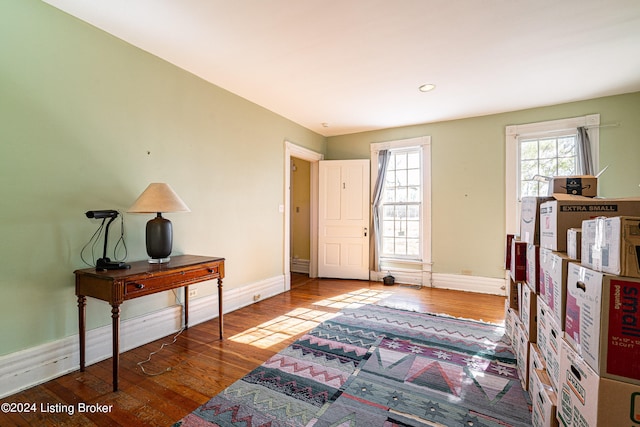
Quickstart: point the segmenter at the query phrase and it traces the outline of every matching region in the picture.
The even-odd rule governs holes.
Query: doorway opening
[[[319,161],[324,159],[324,155],[289,142],[285,140],[285,154],[284,165],[285,169],[284,196],[284,238],[283,271],[285,282],[285,291],[290,290],[291,286],[292,240],[292,209],[295,209],[292,203],[292,181],[293,177],[292,164],[294,158],[309,163],[309,192],[308,196],[309,224],[309,247],[308,274],[311,279],[317,277],[318,223],[318,177]]]
[[[296,157],[292,157],[290,166],[291,180],[290,188],[291,194],[290,217],[290,253],[291,257],[290,268],[292,275],[292,279],[294,273],[309,275],[311,254],[311,245],[310,241],[311,229],[310,218],[311,220],[310,201],[311,190],[310,173],[310,169],[311,163],[305,160]]]

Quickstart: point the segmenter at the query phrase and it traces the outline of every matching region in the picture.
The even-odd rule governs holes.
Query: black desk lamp
[[[107,222],[105,230],[104,238],[103,257],[98,259],[96,262],[96,270],[103,270],[127,269],[131,266],[121,261],[111,261],[107,256],[108,235],[109,227],[118,215],[118,211],[114,210],[92,210],[85,213],[88,218],[103,219],[102,226],[103,226],[108,217],[110,222]]]
[[[146,229],[146,247],[149,258],[149,263],[166,263],[170,261],[170,256],[172,249],[172,225],[170,221],[162,216],[162,213],[173,212],[191,212],[186,205],[168,184],[164,183],[151,183],[138,198],[127,212],[134,213],[155,213],[156,217],[147,222]]]

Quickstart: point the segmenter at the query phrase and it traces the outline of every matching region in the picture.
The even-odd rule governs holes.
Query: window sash
[[[391,155],[383,188],[382,202],[379,208],[381,246],[380,247],[380,259],[422,260],[423,231],[422,210],[422,183],[424,174],[422,160],[422,146],[390,149]]]
[[[518,192],[517,197],[519,202],[525,196],[546,196],[549,183],[536,180],[534,176],[564,176],[577,174],[578,164],[577,131],[560,133],[549,137],[548,132],[537,135],[529,135],[517,138],[517,149],[518,165],[517,184]]]
[[[380,230],[382,243],[380,257],[384,259],[422,260],[422,204],[420,203],[403,204],[399,203],[395,203],[381,206],[381,226]],[[393,209],[394,213],[399,210],[395,208],[404,208],[408,212],[410,207],[417,208],[412,214],[390,216],[386,214],[389,208]],[[388,250],[392,246],[394,250]]]

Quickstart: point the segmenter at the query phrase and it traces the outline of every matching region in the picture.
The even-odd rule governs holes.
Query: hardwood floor
[[[88,366],[83,373],[77,371],[3,399],[2,403],[27,403],[32,412],[10,413],[0,410],[0,426],[170,426],[285,347],[302,334],[348,305],[383,302],[400,308],[439,313],[497,323],[504,322],[504,297],[428,288],[418,289],[404,285],[386,286],[376,282],[344,280],[320,280],[294,274],[292,278],[292,290],[225,315],[225,340],[217,339],[217,319],[191,327],[177,337],[175,344],[166,347],[144,366],[145,371],[154,375],[146,375],[138,365],[163,344],[173,341],[173,335],[121,354],[120,391],[111,392],[111,359]],[[92,412],[88,409],[101,410],[105,412]]]

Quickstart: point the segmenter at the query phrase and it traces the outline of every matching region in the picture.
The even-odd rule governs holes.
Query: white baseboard
[[[297,258],[292,258],[290,264],[290,271],[296,273],[305,274],[309,274],[310,270],[310,260],[306,260]]]
[[[428,276],[431,272],[424,272],[419,270],[397,269],[392,270],[378,271],[370,271],[370,279],[376,281],[383,281],[384,277],[390,274],[394,277],[396,283],[415,285],[420,285],[429,286],[428,282],[429,282]]]
[[[432,273],[432,287],[473,292],[506,296],[505,280],[503,279],[451,274]]]
[[[0,399],[79,369],[79,351],[78,334],[0,357]],[[182,305],[176,305],[134,318],[120,321],[120,352],[126,351],[177,332],[182,326]],[[285,276],[275,277],[224,292],[224,312],[228,313],[261,300],[285,292]],[[111,324],[87,331],[86,336],[86,354],[87,366],[112,356]],[[191,300],[189,306],[189,320],[190,326],[218,317],[218,299],[217,294]]]
[[[426,287],[430,287],[499,295],[506,295],[506,286],[505,279],[500,279],[474,276],[450,274],[434,273],[426,271],[397,268],[378,272],[372,271],[370,273],[371,280],[378,281],[382,281],[384,276],[390,273],[395,279],[395,283],[414,285],[420,285]]]

